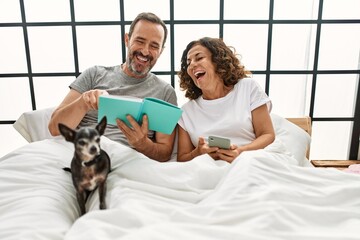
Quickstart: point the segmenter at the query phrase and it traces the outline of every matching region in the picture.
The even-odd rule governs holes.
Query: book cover
[[[98,119],[102,119],[103,116],[107,116],[108,124],[116,125],[116,119],[118,118],[125,122],[129,126],[131,126],[125,116],[129,114],[141,125],[142,116],[145,114],[148,116],[149,130],[161,132],[167,134],[171,134],[182,114],[182,110],[178,107],[165,101],[155,98],[146,98],[142,99],[133,97],[126,96],[104,95],[100,95],[99,100]]]

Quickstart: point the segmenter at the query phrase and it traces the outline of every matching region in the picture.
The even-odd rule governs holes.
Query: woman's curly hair
[[[196,45],[200,45],[205,47],[211,52],[212,60],[215,66],[215,71],[223,81],[225,86],[232,86],[236,84],[239,80],[249,76],[248,75],[252,73],[246,70],[242,64],[237,56],[234,48],[226,45],[225,44],[222,39],[205,37],[198,40],[193,41],[188,44],[186,48],[183,52],[181,60],[181,69],[178,73],[180,80],[180,86],[181,90],[185,91],[185,97],[192,99],[196,99],[202,95],[202,90],[197,87],[187,72],[188,65],[187,60],[187,55],[190,49]]]

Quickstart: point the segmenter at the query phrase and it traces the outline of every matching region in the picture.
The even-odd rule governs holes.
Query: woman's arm
[[[271,118],[266,104],[263,105],[257,108],[252,111],[252,118],[254,130],[256,138],[253,142],[248,145],[246,150],[253,150],[262,149],[269,145],[270,144],[275,140],[275,134]]]
[[[209,147],[208,144],[203,137],[199,137],[198,144],[199,145],[195,148],[187,131],[185,131],[180,125],[178,128],[178,144],[177,161],[189,161],[198,156],[204,154],[208,154],[215,159],[217,159],[217,153],[218,147]]]
[[[230,150],[225,150],[219,148],[218,153],[219,158],[226,161],[231,162],[239,155],[244,151],[255,150],[264,148],[273,142],[275,138],[275,134],[270,115],[267,108],[266,104],[265,104],[257,108],[252,111],[252,120],[254,131],[256,137],[254,141],[249,144],[241,146],[232,145]]]

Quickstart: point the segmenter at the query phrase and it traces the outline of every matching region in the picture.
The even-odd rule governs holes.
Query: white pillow
[[[50,107],[52,108],[48,108],[37,110],[31,111],[23,113],[16,121],[13,126],[28,142],[32,142],[52,138],[56,138],[51,135],[48,129],[48,124],[51,117],[52,112],[54,111],[55,107]]]
[[[306,157],[306,153],[309,146],[310,146],[311,138],[309,134],[301,128],[284,118],[273,113],[271,113],[271,117],[273,124],[275,132],[276,137],[284,144],[287,150],[291,153],[301,166],[308,166],[309,161]]]
[[[41,140],[53,138],[62,137],[60,135],[55,137],[51,135],[48,129],[48,124],[51,117],[52,112],[54,111],[55,107],[50,107],[52,108],[48,108],[37,110],[31,111],[23,113],[16,121],[13,126],[28,142],[40,141]],[[177,137],[174,142],[174,146],[170,161],[176,161],[177,157]]]
[[[276,137],[284,144],[286,148],[294,157],[298,161],[299,165],[306,166],[309,161],[306,158],[306,152],[311,140],[309,134],[299,127],[282,117],[275,114],[271,113],[271,118],[274,126]],[[47,108],[23,113],[13,125],[16,130],[29,142],[32,142],[56,137],[51,135],[48,129],[48,125],[51,115],[55,108],[51,107],[52,108]],[[172,156],[172,159],[176,159],[177,141],[176,139]]]

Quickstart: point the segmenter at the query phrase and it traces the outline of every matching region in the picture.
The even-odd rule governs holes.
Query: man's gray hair
[[[139,14],[138,14],[136,18],[133,21],[130,26],[130,29],[128,34],[130,39],[131,37],[133,32],[136,24],[141,20],[145,20],[156,24],[160,24],[163,27],[164,31],[164,38],[162,46],[163,48],[165,44],[167,38],[168,32],[167,28],[165,24],[158,16],[153,13],[149,12],[144,12]]]

